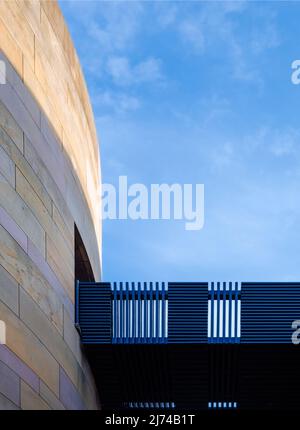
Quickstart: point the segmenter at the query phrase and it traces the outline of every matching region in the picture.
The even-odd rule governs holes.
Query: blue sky
[[[185,231],[183,221],[135,221],[125,220],[105,221],[103,227],[103,280],[234,280],[300,280],[300,87],[291,83],[291,62],[300,58],[300,6],[297,2],[245,1],[238,2],[112,1],[59,1],[77,49],[87,82],[94,111],[100,144],[103,182],[116,184],[120,175],[127,175],[129,183],[205,183],[205,225],[201,231]]]

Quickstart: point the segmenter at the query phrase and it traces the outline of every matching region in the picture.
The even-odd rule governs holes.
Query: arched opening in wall
[[[87,252],[80,234],[76,225],[74,223],[75,249],[75,280],[78,281],[94,282],[95,280],[91,265],[89,259]]]

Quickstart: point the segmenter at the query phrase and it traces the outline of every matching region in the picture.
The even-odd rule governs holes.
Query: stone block
[[[0,300],[4,302],[14,313],[18,315],[19,311],[19,288],[17,283],[11,275],[0,265]]]
[[[7,347],[14,353],[35,373],[43,380],[57,396],[59,392],[59,365],[47,349],[25,324],[6,306],[0,300],[0,314],[3,321],[5,321],[7,329]]]
[[[15,354],[5,345],[0,345],[0,360],[8,366],[22,379],[29,385],[31,386],[31,388],[37,392],[39,391],[39,377],[34,373],[30,367],[29,367]]]
[[[11,410],[19,410],[20,408],[12,402],[6,397],[0,393],[0,410],[6,410],[4,411]]]
[[[23,152],[23,133],[21,128],[8,110],[2,102],[0,100],[0,125],[15,143],[21,152]],[[10,86],[8,85],[10,84],[6,84],[1,86],[1,88]],[[1,33],[1,28],[0,31]]]
[[[40,395],[47,403],[51,408],[53,410],[65,410],[65,408],[64,406],[55,395],[47,386],[43,381],[40,381]]]
[[[31,210],[21,197],[0,174],[0,206],[4,207],[6,212],[24,232],[28,236],[44,256],[45,254],[45,232],[36,218],[33,214]]]
[[[21,409],[26,410],[47,410],[51,409],[49,405],[28,385],[23,381],[21,381]]]
[[[20,403],[20,390],[19,392],[20,382],[19,377],[5,364],[0,360],[0,393],[7,397],[10,400],[17,405],[21,404]]]
[[[60,331],[62,330],[63,320],[62,304],[55,292],[39,270],[24,251],[22,249],[6,231],[1,225],[0,227],[0,263],[11,275],[25,290],[29,294],[58,329]]]
[[[7,180],[12,187],[15,188],[15,167],[14,163],[9,157],[2,147],[0,147],[0,171],[1,173]]]

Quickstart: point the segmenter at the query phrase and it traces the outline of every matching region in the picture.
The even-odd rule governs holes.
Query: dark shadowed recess
[[[80,234],[76,225],[74,225],[75,233],[75,280],[90,282],[94,282],[95,280],[91,265],[89,259],[86,249]]]

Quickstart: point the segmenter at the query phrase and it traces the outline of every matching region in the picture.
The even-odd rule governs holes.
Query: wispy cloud
[[[250,39],[250,48],[253,53],[258,55],[270,49],[279,47],[281,43],[281,38],[279,34],[277,25],[276,24],[276,14],[272,11],[265,12],[264,10],[260,10],[258,14],[258,24],[262,24],[256,27],[255,26],[251,32]]]
[[[182,37],[185,41],[187,44],[192,45],[193,49],[194,49],[198,52],[204,52],[205,42],[205,41],[202,28],[201,23],[202,20],[196,20],[186,19],[181,22],[179,26],[179,31]]]
[[[105,2],[93,2],[93,15],[88,17],[88,20],[85,21],[86,29],[88,34],[97,44],[103,53],[111,53],[130,49],[135,45],[136,37],[141,25],[141,17],[144,9],[143,4],[139,2],[135,2],[129,5],[127,2]]]
[[[148,58],[135,65],[131,65],[128,58],[124,57],[109,57],[107,64],[107,70],[115,84],[123,86],[143,84],[142,83],[154,82],[162,79],[161,64],[160,60],[153,58]]]
[[[295,157],[300,158],[300,129],[296,129],[291,127],[274,128],[266,125],[261,127],[253,134],[244,137],[244,142],[243,149],[244,147],[249,155],[249,152],[258,154],[259,153],[263,155],[269,154],[277,158]]]
[[[140,106],[140,102],[138,98],[122,93],[112,92],[108,90],[102,92],[98,91],[93,100],[93,103],[96,109],[103,109],[108,108],[110,112],[112,110],[117,113],[122,113],[128,111],[133,111],[137,110]]]
[[[154,2],[154,7],[156,12],[157,20],[160,26],[164,29],[175,23],[179,13],[178,5],[177,5],[175,1],[173,4],[164,2]]]
[[[92,83],[93,97],[93,106],[102,117],[109,115],[117,115],[138,110],[143,104],[141,95],[131,90],[137,87],[140,92],[144,85],[150,85],[163,80],[162,59],[149,55],[141,54],[137,60],[134,53],[139,43],[139,39],[142,33],[144,12],[147,6],[144,2],[110,1],[64,1],[63,5],[75,22],[77,33],[77,47],[81,55],[81,60],[85,70]]]
[[[258,25],[249,31],[249,35],[242,31],[238,23],[237,17],[244,20],[249,8],[249,2],[245,1],[233,2],[219,1],[221,2],[205,2],[199,5],[197,9],[187,7],[184,11],[182,18],[178,18],[178,14],[173,14],[173,19],[169,21],[177,30],[188,51],[192,53],[214,57],[215,52],[221,53],[221,58],[227,57],[231,64],[231,77],[237,80],[247,82],[253,82],[257,84],[261,87],[263,84],[258,65],[252,55],[260,55],[270,49],[278,47],[281,42],[276,23],[276,14],[267,12],[258,7],[257,12],[259,20]]]
[[[216,145],[210,152],[211,167],[214,169],[217,168],[221,169],[226,168],[230,166],[232,167],[232,165],[235,159],[236,154],[234,146],[231,142],[225,142],[218,145]]]
[[[273,143],[270,145],[270,149],[273,154],[278,157],[285,156],[292,156],[299,151],[300,145],[300,134],[299,130],[290,129],[285,132],[276,132]]]

